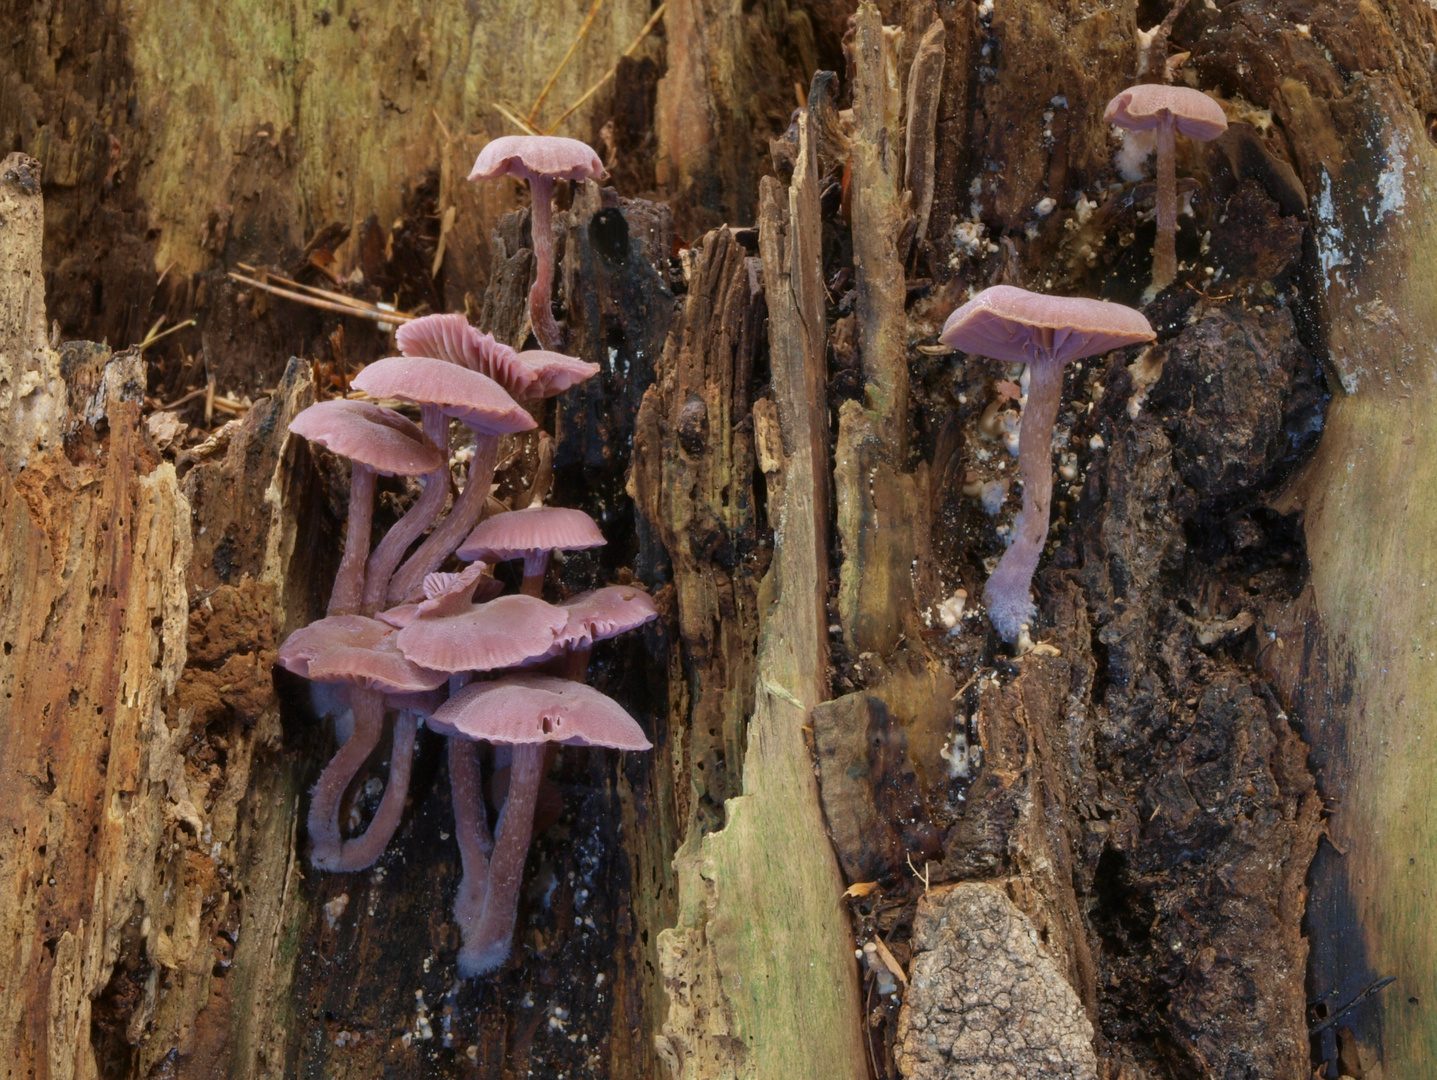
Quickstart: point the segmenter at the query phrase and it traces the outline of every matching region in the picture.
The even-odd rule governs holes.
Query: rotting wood
[[[827,843],[808,751],[801,729],[813,707],[827,697],[827,635],[822,603],[825,551],[826,424],[815,424],[822,402],[809,396],[823,357],[815,331],[822,327],[818,253],[817,156],[809,141],[807,117],[799,116],[800,149],[785,215],[778,183],[765,179],[761,194],[760,242],[770,319],[770,357],[784,454],[782,504],[769,506],[776,534],[774,562],[764,587],[771,604],[761,625],[756,697],[743,766],[743,794],[727,801],[724,829],[687,842],[676,858],[680,878],[678,926],[660,936],[660,953],[671,1006],[659,1046],[674,1077],[863,1077],[865,1073],[852,945],[839,899],[843,884]]]
[[[909,393],[904,310],[905,289],[903,263],[897,245],[906,215],[902,193],[902,80],[893,29],[884,27],[876,4],[863,2],[856,15],[854,109],[856,131],[851,142],[854,266],[858,289],[857,311],[859,348],[865,376],[864,404],[898,468],[905,466]]]
[[[46,317],[42,260],[43,212],[40,163],[21,153],[10,153],[0,164],[0,458],[12,473],[21,468],[32,451],[50,449],[60,436],[65,403],[58,355],[51,342]]]
[[[1301,508],[1312,569],[1311,588],[1291,609],[1267,615],[1263,661],[1313,735],[1325,789],[1337,799],[1329,826],[1337,858],[1325,851],[1314,873],[1315,971],[1330,1009],[1350,999],[1377,975],[1396,975],[1398,983],[1344,1021],[1367,1048],[1380,1054],[1384,1077],[1415,1078],[1426,1075],[1437,1056],[1437,1025],[1419,1004],[1437,998],[1437,952],[1430,926],[1430,897],[1437,885],[1430,821],[1437,748],[1428,720],[1437,704],[1437,641],[1431,462],[1437,459],[1437,431],[1430,419],[1437,395],[1433,258],[1436,156],[1409,91],[1384,77],[1323,108],[1292,86],[1283,87],[1299,121],[1314,125],[1312,151],[1298,154],[1315,204],[1321,297],[1336,380],[1340,385],[1316,457],[1293,489],[1291,503]],[[1385,150],[1380,160],[1337,148],[1339,119]],[[1381,201],[1372,207],[1373,173]],[[1359,925],[1363,949],[1351,948]]]
[[[904,185],[911,198],[914,242],[926,241],[934,197],[935,141],[945,62],[946,31],[943,22],[936,17],[923,34],[915,51],[907,78],[907,100],[905,115]]]

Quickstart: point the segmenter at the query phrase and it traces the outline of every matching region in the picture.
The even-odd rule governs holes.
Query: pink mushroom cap
[[[397,633],[398,647],[414,662],[446,672],[485,671],[516,666],[548,653],[566,626],[569,618],[567,611],[531,596],[511,595],[470,607],[467,613],[447,616],[419,616]]]
[[[390,625],[402,629],[421,616],[464,614],[478,601],[487,601],[503,592],[503,584],[487,574],[488,566],[482,562],[475,562],[458,573],[433,572],[423,579],[424,601],[396,606],[379,613],[376,617]]]
[[[357,615],[339,615],[319,619],[291,633],[281,645],[276,661],[278,665],[299,676],[308,678],[311,663],[327,654],[351,648],[373,648],[393,632],[392,628],[378,620]]]
[[[482,149],[468,178],[472,181],[495,178],[506,175],[525,180],[537,174],[566,180],[599,179],[607,175],[602,161],[591,147],[578,140],[552,136],[511,135],[498,138],[490,142]]]
[[[1228,124],[1221,105],[1207,94],[1192,88],[1158,84],[1141,84],[1122,91],[1109,102],[1105,112],[1105,120],[1123,128],[1136,131],[1153,129],[1166,117],[1171,118],[1177,131],[1198,141],[1210,141],[1226,131]]]
[[[1046,356],[1065,363],[1128,345],[1155,340],[1155,333],[1142,313],[1123,305],[1085,298],[1051,297],[1011,286],[997,286],[984,290],[950,315],[938,340],[952,348],[1008,362],[1030,363]]]
[[[290,423],[289,430],[323,447],[385,475],[422,475],[443,467],[445,459],[440,450],[427,440],[419,427],[395,411],[369,402],[338,399],[316,403],[295,416]]]
[[[461,559],[483,559],[490,563],[523,557],[530,552],[558,550],[577,550],[604,545],[606,541],[594,520],[584,512],[568,508],[539,506],[495,515],[486,519],[477,526],[456,552]]]
[[[396,333],[396,339],[404,356],[440,359],[478,372],[495,381],[516,399],[547,396],[529,392],[539,373],[529,364],[522,361],[514,349],[472,326],[462,314],[450,313],[423,316],[400,327]]]
[[[600,366],[564,354],[542,350],[527,350],[516,354],[517,358],[533,375],[532,383],[523,396],[534,398],[552,397],[597,374]]]
[[[493,379],[441,359],[426,357],[391,357],[370,364],[352,380],[352,386],[375,398],[398,398],[424,404],[434,404],[477,431],[495,435],[533,430],[536,421]]]
[[[342,615],[323,618],[292,633],[281,646],[276,662],[285,669],[316,682],[346,682],[388,692],[408,692],[434,689],[447,680],[447,673],[427,670],[408,660],[397,651],[394,628],[378,620],[356,615]]]
[[[575,681],[534,674],[514,674],[492,682],[472,683],[450,698],[431,718],[431,726],[442,733],[506,744],[529,744],[555,742],[583,746],[598,746],[637,751],[653,748],[638,724],[617,702],[589,686]]]
[[[395,642],[396,632],[391,630],[391,635],[371,648],[353,648],[334,650],[310,662],[308,678],[316,682],[348,682],[386,693],[409,693],[433,690],[447,682],[450,673],[425,668],[410,660],[401,653]]]
[[[658,612],[651,597],[642,590],[629,586],[608,586],[576,596],[561,606],[569,612],[569,619],[561,639],[567,648],[588,647],[595,641],[604,640],[637,628],[657,618]]]

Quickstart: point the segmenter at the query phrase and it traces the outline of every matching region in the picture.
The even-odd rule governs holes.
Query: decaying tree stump
[[[0,240],[0,863],[11,899],[0,907],[0,1060],[14,1078],[284,1076],[930,1077],[1052,1073],[1129,1080],[1200,1077],[1427,1077],[1436,1054],[1431,816],[1437,639],[1432,533],[1433,283],[1437,14],[1417,0],[1055,5],[1038,0],[712,3],[603,6],[536,116],[546,124],[615,67],[560,133],[590,137],[613,177],[563,193],[557,304],[572,349],[602,373],[539,411],[543,434],[508,440],[495,496],[517,506],[551,452],[553,501],[591,512],[611,542],[560,564],[549,581],[562,595],[620,580],[652,591],[661,621],[594,654],[594,682],[638,716],[656,747],[648,756],[564,750],[554,768],[565,810],[531,854],[515,960],[491,980],[457,980],[450,909],[459,871],[440,739],[421,732],[403,826],[369,872],[323,876],[307,864],[305,800],[333,740],[297,681],[271,671],[277,642],[322,610],[346,511],[344,465],[285,434],[290,417],[392,346],[377,321],[313,310],[226,277],[275,275],[409,311],[454,310],[521,346],[532,242],[517,186],[463,184],[469,159],[533,102],[591,9],[559,4],[541,27],[520,7],[292,10],[250,1],[223,12],[65,1],[1,7],[0,152]],[[1179,283],[1146,306],[1158,342],[1070,367],[1054,450],[1059,475],[1031,652],[1004,646],[975,607],[1020,500],[1003,434],[1021,373],[934,345],[944,317],[974,290],[999,282],[1140,304],[1150,262],[1152,185],[1121,170],[1103,105],[1167,55],[1175,77],[1223,99],[1230,131],[1215,143],[1178,145],[1191,213],[1181,218]],[[373,810],[388,761],[381,746],[353,803],[358,821]],[[379,501],[386,521],[414,494],[393,482]]]

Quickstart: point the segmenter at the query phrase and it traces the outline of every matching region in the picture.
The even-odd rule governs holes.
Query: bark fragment
[[[932,890],[919,903],[913,930],[914,957],[909,972],[909,992],[900,1014],[896,1060],[901,1074],[910,1080],[1034,1080],[1096,1080],[1097,1064],[1092,1047],[1093,1028],[1064,974],[1040,944],[1037,930],[996,884],[969,882]]]

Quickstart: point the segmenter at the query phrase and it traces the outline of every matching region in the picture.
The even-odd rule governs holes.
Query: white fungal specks
[[[1392,131],[1387,141],[1384,167],[1377,180],[1378,201],[1375,208],[1379,217],[1399,212],[1406,206],[1405,180],[1407,142],[1402,132]]]
[[[1351,265],[1351,258],[1344,248],[1346,242],[1338,217],[1330,174],[1324,169],[1320,175],[1317,199],[1313,203],[1312,209],[1315,226],[1314,230],[1320,263],[1324,272],[1324,285],[1327,276],[1340,266]]]

